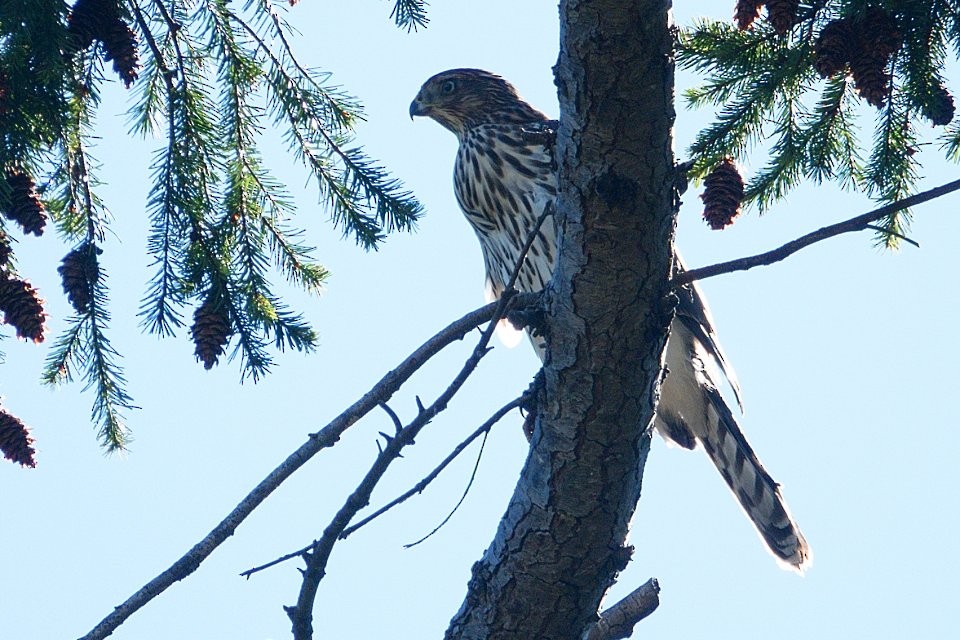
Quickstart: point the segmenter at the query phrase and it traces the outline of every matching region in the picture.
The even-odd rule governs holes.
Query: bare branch
[[[342,540],[357,530],[413,496],[423,492],[432,481],[477,438],[489,432],[493,425],[514,409],[519,407],[525,402],[526,396],[521,396],[502,407],[472,433],[455,447],[453,451],[431,472],[413,487],[376,511],[343,531],[340,536]],[[294,557],[299,554],[294,553],[289,557]]]
[[[306,552],[319,542],[315,540],[308,545],[296,551],[291,552],[266,563],[241,572],[240,576],[248,579],[254,574],[295,558],[304,556]]]
[[[309,640],[313,637],[312,614],[318,588],[334,545],[340,538],[346,527],[359,510],[368,505],[371,493],[390,465],[400,454],[402,448],[412,443],[417,434],[438,414],[446,409],[449,402],[462,387],[489,350],[488,344],[499,320],[504,318],[517,301],[524,300],[513,288],[525,258],[545,219],[553,213],[553,206],[548,205],[528,235],[504,292],[498,300],[490,322],[474,349],[455,378],[429,407],[424,407],[418,395],[416,400],[419,411],[415,419],[384,447],[369,471],[332,520],[317,543],[304,555],[307,565],[303,572],[303,580],[296,605],[283,607],[291,621],[295,640]]]
[[[658,582],[655,578],[651,578],[624,598],[600,614],[599,619],[584,635],[583,640],[621,640],[627,638],[632,634],[634,626],[641,620],[651,614],[659,605],[659,594],[660,588]]]
[[[467,484],[459,500],[443,520],[428,533],[419,539],[412,543],[405,544],[403,548],[407,549],[418,545],[425,541],[437,533],[453,516],[459,509],[469,494],[475,480],[485,448],[489,431],[489,429],[483,433],[483,437],[474,466]]]
[[[898,211],[923,203],[955,191],[960,190],[960,179],[945,184],[891,203],[850,219],[818,229],[768,252],[686,271],[674,276],[672,280],[674,287],[722,274],[773,264],[812,244],[840,234],[876,228],[871,223]],[[902,238],[915,245],[914,241]]]
[[[502,312],[503,302],[494,302],[477,309],[449,325],[426,342],[373,386],[366,394],[322,429],[315,433],[262,481],[209,533],[182,557],[119,605],[80,640],[101,640],[107,637],[129,617],[176,582],[192,574],[215,549],[234,533],[236,529],[273,491],[319,451],[334,445],[345,431],[381,403],[385,402],[427,361],[452,342],[460,340],[476,327]],[[518,304],[529,304],[536,300],[536,294],[522,294],[514,297]]]

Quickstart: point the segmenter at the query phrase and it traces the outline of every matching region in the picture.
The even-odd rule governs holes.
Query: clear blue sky
[[[97,154],[106,166],[104,195],[117,221],[102,260],[111,277],[114,345],[126,355],[126,373],[140,410],[128,416],[136,438],[128,456],[103,458],[87,418],[91,398],[74,385],[54,392],[37,384],[45,349],[7,339],[2,387],[6,406],[34,427],[40,464],[35,471],[0,464],[0,618],[6,638],[64,639],[78,637],[198,540],[279,461],[436,330],[482,303],[482,263],[476,241],[458,209],[450,186],[455,139],[432,121],[409,121],[407,106],[424,79],[445,67],[474,66],[500,72],[548,114],[557,112],[552,76],[558,39],[555,1],[432,3],[430,28],[408,36],[387,19],[391,2],[335,3],[305,0],[290,11],[304,63],[324,69],[368,107],[358,139],[416,193],[428,210],[416,234],[392,237],[378,253],[365,254],[331,230],[302,171],[281,158],[279,174],[290,184],[319,254],[334,275],[320,300],[296,295],[321,333],[321,348],[311,357],[288,353],[263,383],[239,385],[237,363],[207,372],[195,363],[188,337],[163,341],[139,334],[135,315],[149,275],[144,247],[147,170],[156,141],[130,143],[122,114],[130,97],[115,82],[107,93]],[[704,455],[669,448],[655,440],[633,529],[636,556],[610,595],[611,602],[654,575],[662,582],[662,607],[634,635],[646,638],[933,638],[950,636],[960,560],[948,549],[957,527],[956,360],[956,196],[919,207],[911,234],[923,247],[894,253],[877,250],[868,234],[823,242],[779,265],[704,282],[723,341],[740,375],[746,402],[745,431],[778,482],[814,550],[814,566],[803,579],[777,568]],[[316,637],[438,639],[463,598],[470,567],[491,540],[527,451],[517,414],[495,428],[467,503],[441,532],[413,550],[400,548],[432,529],[455,503],[469,476],[472,454],[457,463],[426,493],[336,547],[315,611]],[[295,601],[300,575],[290,563],[243,581],[237,574],[315,539],[373,459],[377,431],[390,428],[386,416],[375,413],[294,476],[195,573],[130,619],[113,637],[146,640],[185,638],[260,640],[289,638],[289,622],[280,607]],[[751,213],[720,234],[701,224],[696,194],[687,193],[679,227],[679,245],[692,267],[759,252],[810,230],[871,208],[867,198],[828,187],[802,189],[761,218]],[[373,498],[379,504],[416,482],[459,440],[525,386],[539,365],[531,350],[496,348],[451,407],[426,430]],[[19,243],[20,267],[47,297],[54,336],[67,312],[53,265],[67,250],[51,237]],[[403,418],[414,415],[413,393],[429,401],[442,390],[471,347],[468,341],[433,361],[391,404]],[[731,2],[677,2],[677,20],[732,14]],[[956,178],[956,170],[927,149],[923,187]],[[707,116],[679,109],[676,148],[681,151]]]

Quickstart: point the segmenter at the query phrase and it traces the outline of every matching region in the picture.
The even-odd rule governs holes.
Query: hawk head
[[[526,103],[511,84],[499,76],[479,69],[452,69],[437,74],[426,81],[410,106],[410,115],[431,117],[460,138],[470,128],[484,124],[528,124],[548,120],[547,116]]]

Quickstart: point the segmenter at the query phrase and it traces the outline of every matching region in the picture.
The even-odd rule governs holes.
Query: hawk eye
[[[442,94],[451,94],[454,90],[456,85],[453,80],[446,80],[441,87]]]

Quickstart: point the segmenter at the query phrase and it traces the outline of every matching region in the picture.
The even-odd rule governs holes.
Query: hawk
[[[555,202],[559,185],[552,145],[557,123],[522,99],[514,87],[500,76],[478,69],[452,69],[428,78],[410,106],[410,115],[430,117],[457,136],[459,145],[453,173],[456,199],[480,241],[486,272],[487,299],[497,299],[504,291],[528,237],[543,212]],[[680,300],[669,338],[666,355],[668,374],[663,383],[655,424],[657,431],[669,442],[691,450],[700,443],[776,559],[785,566],[801,572],[810,562],[810,549],[784,502],[777,484],[765,470],[718,389],[715,370],[723,373],[740,403],[738,382],[719,344],[705,300],[694,283],[678,291]],[[519,272],[517,288],[526,292],[538,292],[549,282],[557,253],[557,231],[553,219],[547,219],[537,234]],[[545,345],[537,339],[533,342],[542,359]]]

